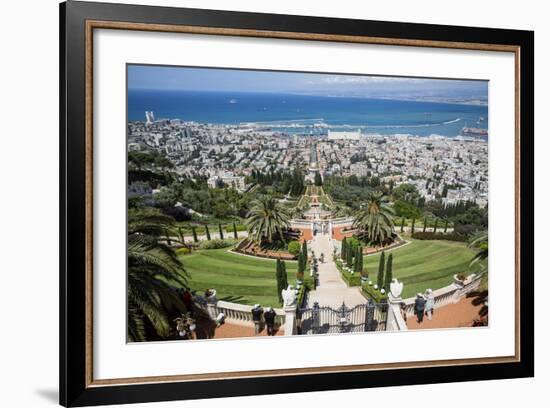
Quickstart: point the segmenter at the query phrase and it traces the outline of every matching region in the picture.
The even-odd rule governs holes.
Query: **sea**
[[[269,129],[292,134],[325,134],[327,130],[344,131],[354,131],[359,130],[364,134],[429,136],[434,135],[453,137],[459,136],[464,126],[488,129],[488,107],[484,105],[474,105],[419,101],[380,99],[283,93],[223,92],[174,91],[156,90],[128,90],[128,104],[127,109],[129,121],[145,121],[145,111],[153,111],[156,119],[178,119],[202,123],[223,124],[239,124],[254,123]]]

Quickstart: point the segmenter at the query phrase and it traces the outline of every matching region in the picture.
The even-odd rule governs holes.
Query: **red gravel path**
[[[301,234],[300,239],[300,243],[302,243],[305,241],[309,241],[313,238],[312,231],[310,228],[304,229],[300,228]]]
[[[343,232],[343,230],[347,227],[334,227],[333,230],[333,237],[335,240],[342,241],[344,237],[347,237],[348,238],[353,236],[353,232],[347,231],[349,232]]]
[[[215,330],[214,338],[224,338],[247,337],[254,337],[254,327],[251,325],[245,325],[230,323],[226,323],[221,326]],[[279,336],[284,335],[284,330],[281,326],[274,335]],[[257,336],[267,336],[267,332],[265,328]]]
[[[471,327],[473,320],[479,317],[478,314],[481,307],[472,305],[472,299],[465,298],[455,304],[451,304],[435,310],[434,314],[431,321],[425,316],[422,323],[417,322],[416,316],[411,316],[407,318],[407,326],[410,330],[425,329],[448,328]]]
[[[229,321],[218,327],[209,319],[199,319],[197,320],[196,339],[228,338],[251,337],[255,337],[253,323],[237,323]],[[279,327],[274,335],[279,336],[284,335],[284,331],[283,327]],[[265,327],[264,327],[258,336],[268,336]]]

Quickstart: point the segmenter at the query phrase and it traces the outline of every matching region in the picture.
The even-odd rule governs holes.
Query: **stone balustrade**
[[[335,218],[331,220],[333,226],[339,226],[337,227],[344,226],[351,226],[354,222],[354,218],[350,217],[343,217],[341,218]]]
[[[207,303],[207,308],[210,318],[214,320],[218,317],[220,313],[224,314],[226,320],[230,320],[236,322],[240,322],[244,323],[248,322],[252,323],[252,311],[251,313],[252,306],[218,300],[216,301]],[[285,313],[283,309],[278,308],[274,308],[276,315],[275,321],[277,325],[284,325],[285,319]]]
[[[292,228],[298,228],[302,227],[302,228],[306,227],[310,228],[312,224],[312,222],[311,220],[299,219],[292,219],[290,222],[291,229]]]
[[[386,329],[388,331],[407,331],[408,329],[406,322],[403,315],[402,316],[401,307],[399,303],[394,303],[390,302],[387,314]]]

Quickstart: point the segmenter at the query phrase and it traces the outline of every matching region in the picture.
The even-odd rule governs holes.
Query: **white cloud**
[[[321,79],[321,83],[332,84],[367,84],[392,83],[401,83],[406,82],[408,83],[429,81],[427,79],[415,78],[395,77],[373,76],[357,76],[335,75],[326,76]]]

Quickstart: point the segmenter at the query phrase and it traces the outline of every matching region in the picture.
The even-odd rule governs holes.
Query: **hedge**
[[[387,300],[387,294],[382,294],[372,286],[366,284],[362,286],[362,290],[366,297],[375,301],[376,303],[380,303]]]
[[[423,240],[442,240],[462,242],[467,242],[469,237],[455,233],[446,234],[446,233],[422,232],[415,232],[410,236],[414,239]]]
[[[335,263],[343,279],[349,287],[350,286],[360,286],[361,284],[361,274],[359,273],[354,273],[353,275],[349,272],[345,270],[340,259],[336,258]]]
[[[229,247],[235,244],[236,240],[228,240],[215,239],[208,241],[209,240],[204,241],[200,241],[199,248],[204,250],[215,249],[219,249]]]

